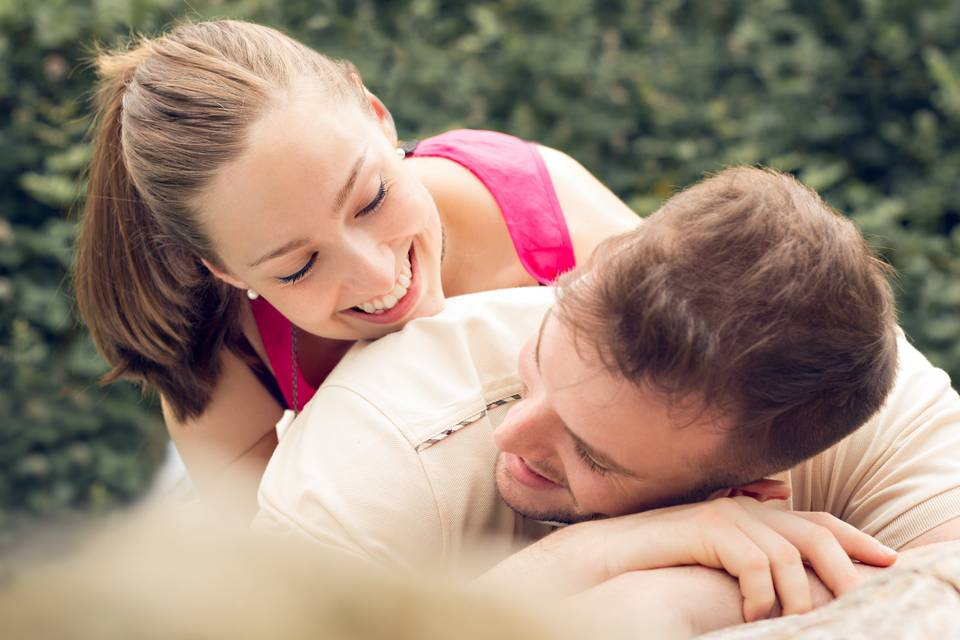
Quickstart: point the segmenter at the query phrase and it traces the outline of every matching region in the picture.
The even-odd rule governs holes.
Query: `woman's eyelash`
[[[300,270],[290,275],[277,278],[284,284],[293,284],[305,277],[312,269],[318,257],[318,253],[314,252],[310,257],[306,264]]]
[[[380,208],[390,188],[390,183],[380,176],[380,184],[377,192],[373,199],[356,214],[356,217],[361,217],[373,213]],[[309,274],[316,261],[318,254],[314,252],[304,267],[292,274],[277,278],[285,285],[294,284]]]
[[[578,443],[576,450],[579,456],[592,471],[600,475],[604,475],[609,471],[595,462]]]
[[[356,213],[356,217],[362,217],[375,212],[379,209],[382,203],[390,189],[390,185],[389,181],[385,181],[381,174],[379,188],[373,200]]]

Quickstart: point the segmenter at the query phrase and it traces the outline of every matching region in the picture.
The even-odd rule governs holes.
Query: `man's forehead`
[[[566,392],[576,395],[581,402],[592,402],[606,403],[618,398],[632,386],[623,378],[610,370],[601,359],[597,345],[566,321],[561,310],[554,305],[546,312],[539,328],[534,349],[534,360],[541,378],[553,392]],[[586,393],[586,384],[590,387],[590,393]]]

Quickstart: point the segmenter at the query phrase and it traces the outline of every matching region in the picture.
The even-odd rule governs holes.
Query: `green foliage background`
[[[440,0],[355,1],[299,0],[176,1],[172,0],[0,0],[0,532],[23,518],[81,509],[103,510],[141,494],[161,456],[164,439],[156,407],[129,384],[102,391],[95,381],[104,370],[73,316],[67,276],[76,224],[66,213],[78,207],[89,147],[85,139],[91,73],[82,63],[95,40],[110,44],[134,31],[154,33],[185,17],[242,17],[275,26],[325,52],[354,60],[371,88],[390,106],[403,136],[413,138],[456,127],[495,128],[554,146],[573,155],[644,215],[673,190],[730,163],[761,163],[792,171],[854,219],[897,268],[902,325],[932,360],[960,380],[960,207],[960,3],[952,1],[860,0],[621,0],[493,0],[465,3]]]

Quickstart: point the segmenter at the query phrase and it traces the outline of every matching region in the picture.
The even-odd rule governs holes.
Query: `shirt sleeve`
[[[895,386],[879,413],[852,435],[814,460],[806,469],[807,478],[799,478],[800,499],[795,508],[830,512],[894,548],[898,548],[936,527],[960,516],[960,400],[946,373],[936,368],[901,336],[899,343],[899,369]]]
[[[254,529],[269,533],[283,532],[305,537],[324,546],[386,566],[408,568],[443,556],[443,535],[436,501],[431,484],[415,449],[383,412],[352,390],[335,386],[323,386],[281,440],[265,472],[258,494],[260,510],[253,522]]]

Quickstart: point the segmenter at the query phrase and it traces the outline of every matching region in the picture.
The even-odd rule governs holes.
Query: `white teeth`
[[[380,314],[387,310],[391,309],[401,300],[406,296],[412,281],[412,267],[410,262],[409,253],[405,256],[401,266],[401,270],[394,288],[390,293],[382,297],[369,300],[355,307],[367,313],[374,314]]]

